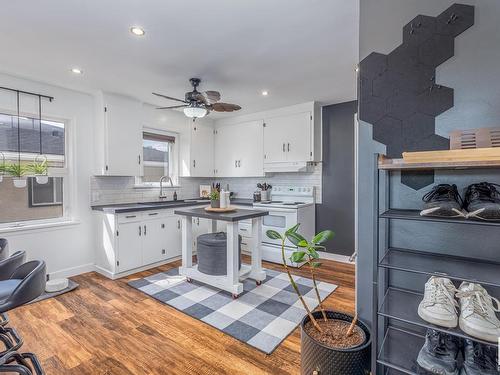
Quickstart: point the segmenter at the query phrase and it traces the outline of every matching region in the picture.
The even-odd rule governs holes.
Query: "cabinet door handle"
[[[288,143],[287,146],[287,151],[290,152],[290,143]]]
[[[177,226],[179,230],[181,227],[181,223],[179,219],[177,222]]]
[[[163,229],[165,228],[165,224],[163,222],[161,225],[162,230]]]
[[[283,152],[285,152],[285,143],[283,143],[283,147],[282,148]]]
[[[238,160],[238,167],[241,167],[241,160]]]
[[[235,169],[238,165],[237,164],[237,160],[235,160]]]
[[[197,218],[197,225],[199,225],[200,221],[199,222],[199,218]]]
[[[139,226],[139,236],[143,235],[142,234],[142,226]]]
[[[193,160],[193,167],[196,167],[196,160]]]
[[[158,213],[150,213],[147,215],[152,216],[158,215]]]
[[[138,163],[140,166],[141,162],[141,155],[138,155]]]
[[[137,216],[135,215],[128,215],[124,217],[128,218],[134,218]]]
[[[148,234],[147,233],[147,228],[145,224],[144,226],[144,235]]]

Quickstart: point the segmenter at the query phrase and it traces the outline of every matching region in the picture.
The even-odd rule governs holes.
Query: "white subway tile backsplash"
[[[264,177],[224,178],[211,179],[209,178],[195,178],[181,177],[179,182],[181,186],[172,188],[165,187],[169,201],[172,197],[175,190],[179,199],[187,199],[199,197],[199,184],[210,184],[213,182],[219,182],[224,188],[228,184],[231,191],[235,192],[238,198],[252,198],[257,184],[265,182],[274,186],[290,186],[307,187],[312,186],[315,188],[316,202],[321,204],[322,198],[321,192],[322,188],[322,167],[320,163],[314,167],[313,172],[295,173],[282,173],[268,174]],[[90,181],[91,191],[91,205],[126,203],[154,201],[158,200],[159,192],[159,188],[135,188],[135,177],[129,177],[93,176]]]

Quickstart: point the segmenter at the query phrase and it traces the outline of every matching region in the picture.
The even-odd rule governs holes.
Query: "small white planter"
[[[13,178],[13,183],[16,188],[25,188],[27,184],[27,182],[26,178]]]
[[[39,184],[47,184],[49,180],[49,177],[46,175],[37,175],[36,177],[35,175],[36,181]]]

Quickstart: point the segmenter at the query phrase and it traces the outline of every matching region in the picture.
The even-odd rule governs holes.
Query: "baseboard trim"
[[[90,263],[86,264],[61,270],[52,273],[48,273],[49,279],[53,279],[66,278],[79,275],[81,274],[90,272],[95,271],[96,268],[94,264]]]
[[[99,266],[95,266],[95,271],[108,278],[114,280],[131,275],[135,273],[141,272],[150,269],[164,265],[181,259],[181,256],[177,256],[166,260],[136,268],[131,270],[118,273],[113,273]]]
[[[349,264],[355,264],[355,262],[351,262],[350,260],[350,256],[341,255],[337,254],[328,253],[320,251],[318,251],[318,253],[320,256],[320,258]]]

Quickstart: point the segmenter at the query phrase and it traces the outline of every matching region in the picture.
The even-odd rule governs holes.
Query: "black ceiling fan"
[[[225,103],[219,102],[221,96],[219,92],[215,91],[209,91],[199,92],[197,89],[201,81],[199,78],[192,78],[189,80],[194,90],[185,94],[185,99],[180,99],[153,92],[153,95],[167,99],[183,103],[184,104],[163,107],[159,107],[156,109],[169,109],[184,108],[185,115],[192,118],[198,118],[203,117],[211,111],[220,112],[231,112],[240,110],[241,106],[234,104]]]

